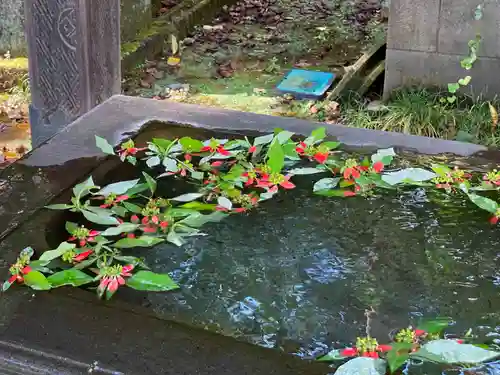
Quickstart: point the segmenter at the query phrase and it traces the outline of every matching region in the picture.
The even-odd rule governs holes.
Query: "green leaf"
[[[198,212],[194,213],[190,215],[184,219],[176,223],[194,228],[198,228],[202,226],[207,223],[214,222],[218,222],[227,217],[229,215],[223,212],[218,211],[207,215],[204,215]]]
[[[5,292],[10,288],[13,283],[10,283],[7,279],[2,285],[1,291],[4,292]]]
[[[112,145],[105,139],[96,135],[95,137],[96,145],[103,153],[111,155],[115,155],[114,149]]]
[[[26,257],[30,259],[34,254],[34,251],[32,247],[26,247],[20,252],[20,256],[22,257]]]
[[[280,143],[275,140],[271,145],[268,152],[267,157],[267,164],[270,168],[273,173],[280,173],[284,165],[284,161],[285,157],[282,147]]]
[[[319,190],[314,192],[315,194],[323,196],[332,197],[345,197],[345,194],[346,190],[340,189],[330,189],[326,190]]]
[[[123,181],[115,183],[110,184],[103,188],[95,194],[97,195],[101,195],[106,197],[111,194],[122,195],[126,193],[128,191],[133,188],[138,184],[140,180],[138,179],[134,179],[136,180]]]
[[[51,289],[51,285],[47,279],[41,272],[37,271],[32,271],[22,277],[24,277],[24,283],[28,286],[35,290],[49,290]]]
[[[396,156],[396,153],[395,153],[393,148],[389,148],[387,149],[383,149],[379,150],[374,154],[371,157],[372,164],[373,164],[380,161],[381,162],[385,165],[389,165],[392,161],[394,156]]]
[[[163,161],[163,165],[164,165],[166,171],[169,172],[175,173],[176,172],[179,170],[177,160],[174,159],[169,157],[165,157]]]
[[[285,143],[294,135],[294,133],[289,131],[283,130],[276,135],[276,139],[277,139],[279,143],[283,145]]]
[[[480,208],[493,214],[495,214],[497,211],[499,207],[497,202],[491,199],[474,194],[468,194],[469,199]]]
[[[139,183],[132,188],[126,191],[125,194],[129,196],[130,197],[143,192],[149,189],[149,186],[145,183]]]
[[[201,211],[213,211],[215,210],[217,205],[215,204],[210,204],[193,201],[180,206],[187,209],[189,209]]]
[[[460,86],[458,82],[456,83],[449,83],[448,86],[448,92],[452,94],[456,93],[459,90]]]
[[[100,215],[90,211],[84,210],[80,211],[86,219],[91,222],[102,225],[118,225],[119,223],[117,219],[112,216],[108,216]]]
[[[314,184],[313,191],[316,192],[323,190],[327,190],[334,189],[338,184],[340,180],[340,178],[324,178],[319,180]]]
[[[461,86],[467,86],[470,82],[472,78],[471,76],[466,76],[466,77],[459,79],[458,82]]]
[[[93,282],[94,278],[81,271],[73,268],[74,269],[70,269],[58,272],[48,277],[47,279],[51,286],[54,288],[60,287],[65,285],[69,285],[77,287],[88,283]]]
[[[45,251],[39,258],[39,260],[44,261],[50,261],[54,259],[58,258],[68,251],[69,251],[73,250],[76,246],[77,245],[66,242],[62,242],[57,248],[57,249]]]
[[[73,205],[63,204],[55,204],[51,205],[45,206],[45,208],[55,210],[64,210],[69,209],[74,207]]]
[[[326,137],[326,129],[325,127],[321,127],[312,131],[310,137],[313,138],[313,139],[315,143],[322,140]]]
[[[204,196],[204,194],[202,193],[187,193],[189,194],[184,194],[171,199],[172,201],[183,202],[190,202],[195,200]]]
[[[236,179],[240,178],[243,173],[245,172],[245,168],[241,165],[239,164],[235,164],[225,176],[223,174],[222,179],[225,181],[233,181]]]
[[[114,206],[111,208],[111,212],[116,215],[121,217],[125,217],[129,212],[126,208],[119,206]]]
[[[402,183],[422,182],[430,180],[437,177],[435,173],[421,168],[409,168],[394,172],[386,173],[382,176],[382,180],[390,185],[394,185]]]
[[[452,96],[448,96],[446,99],[447,102],[451,104],[452,104],[456,101],[457,97],[454,95]]]
[[[335,149],[339,147],[341,143],[339,142],[327,141],[329,142],[325,142],[321,143],[319,147],[326,148],[329,150]]]
[[[96,206],[87,206],[86,208],[87,210],[96,214],[100,216],[112,216],[113,214],[111,210],[107,208],[103,208]]]
[[[321,173],[327,172],[328,171],[324,169],[312,168],[308,167],[310,168],[299,168],[293,169],[288,172],[289,173],[293,175],[307,175]]]
[[[412,353],[410,357],[442,364],[454,364],[473,365],[492,360],[500,356],[500,352],[488,350],[469,344],[461,344],[454,340],[441,339],[428,342],[422,346],[418,352]]]
[[[185,243],[184,239],[177,233],[173,231],[168,232],[167,241],[174,244],[179,247],[183,246]]]
[[[127,233],[135,231],[139,226],[138,224],[127,223],[123,223],[116,227],[111,227],[105,230],[104,232],[100,233],[100,235],[105,237],[108,236],[114,236],[119,235],[123,233]]]
[[[392,348],[387,354],[387,360],[391,373],[395,372],[404,365],[409,358],[409,353],[414,345],[410,343],[393,343]]]
[[[145,172],[142,172],[142,173],[145,178],[149,188],[152,194],[154,194],[156,190],[157,186],[157,183],[155,179]]]
[[[203,147],[203,142],[199,141],[199,140],[188,137],[184,137],[179,140],[179,142],[182,146],[184,151],[189,152],[199,152]]]
[[[204,176],[204,173],[199,171],[193,171],[192,173],[191,171],[191,176],[193,179],[202,180],[203,180]]]
[[[146,291],[163,292],[180,288],[171,278],[168,274],[160,274],[154,273],[150,271],[139,271],[131,277],[126,280],[126,285],[134,289],[142,291]]]
[[[437,317],[437,318],[420,321],[416,328],[424,331],[430,334],[438,334],[448,327],[449,327],[452,322],[452,319],[448,317]]]
[[[442,164],[433,164],[432,163],[431,168],[434,172],[440,176],[445,176],[453,171],[447,166]]]
[[[386,361],[378,358],[357,357],[350,360],[346,363],[339,367],[335,373],[335,375],[385,375],[387,366]]]
[[[231,210],[232,208],[232,201],[225,197],[223,197],[222,196],[218,198],[218,204],[219,206],[227,209],[227,210]]]
[[[32,269],[32,270],[36,270],[41,272],[52,273],[52,271],[46,267],[45,267],[49,262],[50,261],[45,261],[38,259],[40,260],[33,261],[29,263],[29,264]]]
[[[468,56],[470,57],[465,58],[460,62],[463,69],[470,70],[477,59],[478,58],[474,55]]]
[[[153,138],[152,141],[152,143],[160,148],[165,151],[169,148],[172,143],[173,142],[167,139],[157,138]]]
[[[150,168],[152,168],[156,166],[160,165],[161,162],[160,157],[156,156],[151,156],[153,157],[148,158],[146,162],[146,165]]]
[[[73,195],[79,199],[82,198],[90,193],[91,189],[96,188],[98,188],[95,184],[92,178],[92,176],[90,176],[87,180],[81,183],[76,185],[73,189]]]
[[[119,240],[113,244],[113,247],[118,248],[124,248],[145,247],[151,247],[156,245],[164,241],[164,239],[156,237],[148,236],[142,236],[135,238],[124,238]]]
[[[136,214],[141,214],[143,209],[143,208],[137,205],[133,204],[129,202],[122,202],[123,206],[129,211]]]
[[[137,158],[133,156],[130,155],[126,157],[126,160],[131,164],[135,166],[137,163]]]
[[[74,234],[72,233],[79,227],[76,223],[70,222],[69,221],[65,223],[65,227],[66,231],[70,234]]]
[[[317,361],[330,362],[335,361],[344,360],[349,357],[344,356],[341,354],[341,350],[337,349],[334,349],[330,351],[330,352],[323,356],[317,359]]]
[[[97,261],[97,258],[90,258],[78,263],[73,267],[76,269],[84,269],[89,267]]]
[[[273,141],[274,137],[274,134],[268,134],[270,135],[261,136],[254,139],[254,145],[256,146],[268,144]]]

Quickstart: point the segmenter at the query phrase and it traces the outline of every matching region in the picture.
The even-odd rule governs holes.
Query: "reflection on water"
[[[346,345],[365,333],[365,309],[372,307],[377,311],[370,328],[373,335],[384,342],[392,329],[405,326],[423,316],[450,315],[457,321],[456,330],[488,325],[484,334],[499,334],[500,327],[488,326],[497,319],[500,303],[498,296],[500,279],[499,232],[488,224],[488,216],[467,205],[457,210],[451,205],[438,205],[421,190],[373,199],[331,199],[313,196],[309,185],[281,194],[279,198],[265,203],[255,212],[235,216],[206,228],[208,236],[195,238],[183,248],[162,244],[147,252],[147,260],[155,271],[170,272],[183,290],[174,294],[149,294],[149,301],[158,314],[197,325],[267,347],[277,348],[306,357],[319,355],[333,345]]]

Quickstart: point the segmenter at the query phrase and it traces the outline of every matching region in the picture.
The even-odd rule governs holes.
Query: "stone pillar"
[[[488,97],[492,97],[500,92],[500,26],[500,0],[391,0],[390,4],[384,93],[386,98],[395,87],[417,83],[428,85],[437,85],[445,87],[448,83],[452,83],[465,76],[470,75],[472,79],[469,85],[460,89],[460,92]],[[481,34],[482,42],[479,48],[478,58],[470,71],[464,70],[459,62],[469,54],[468,41],[475,39],[477,33]],[[482,10],[480,18],[476,14],[476,10],[479,5]]]
[[[24,56],[26,51],[26,46],[24,32],[23,33],[24,17],[23,4],[24,0],[0,0],[0,56],[9,51],[13,57],[17,57],[21,55]]]
[[[30,80],[32,99],[30,110],[30,118],[33,148],[38,146],[74,120],[113,95],[121,93],[120,42],[120,0],[26,0],[25,5],[26,27],[26,37],[28,45]]]

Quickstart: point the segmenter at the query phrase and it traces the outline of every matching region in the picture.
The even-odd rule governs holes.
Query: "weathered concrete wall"
[[[418,83],[429,85],[445,85],[467,75],[472,77],[470,86],[460,89],[464,92],[491,97],[500,93],[500,22],[500,0],[391,0],[390,9],[386,64],[385,85],[384,89],[386,98],[395,87]],[[469,54],[468,43],[479,33],[482,39],[479,50],[478,59],[469,72],[461,68],[460,61]],[[482,17],[479,21],[475,19],[475,11],[478,5],[482,6]]]
[[[15,56],[20,55],[26,55],[26,45],[23,28],[24,20],[24,0],[0,0],[0,54],[3,54],[9,51]]]
[[[27,51],[24,33],[24,0],[0,0],[0,54],[10,51],[13,56],[26,55]],[[132,41],[140,31],[149,27],[152,21],[152,0],[121,0],[121,35],[122,41]]]

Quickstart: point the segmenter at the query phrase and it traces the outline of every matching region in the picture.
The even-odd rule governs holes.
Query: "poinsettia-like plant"
[[[360,374],[383,375],[390,373],[401,372],[402,368],[408,365],[413,361],[425,361],[448,366],[453,366],[459,369],[463,366],[470,366],[493,360],[500,357],[500,352],[491,349],[485,345],[472,344],[472,336],[469,331],[463,338],[444,339],[443,331],[451,324],[450,318],[440,318],[423,322],[415,328],[411,327],[400,330],[393,336],[393,342],[381,346],[373,337],[358,338],[354,347],[332,350],[317,360],[321,361],[343,363],[337,368],[336,375]]]
[[[65,228],[69,237],[56,248],[40,253],[38,259],[34,260],[34,249],[25,248],[10,269],[10,275],[1,287],[4,292],[17,282],[37,290],[46,290],[63,286],[94,287],[99,297],[109,298],[122,286],[145,291],[169,291],[180,287],[167,274],[158,274],[151,271],[141,258],[122,254],[123,249],[150,247],[165,241],[182,246],[188,237],[202,235],[201,227],[210,222],[217,222],[233,214],[241,214],[256,207],[281,191],[295,188],[294,177],[298,175],[319,175],[313,187],[313,193],[324,196],[339,197],[371,196],[376,190],[393,189],[415,185],[441,190],[448,194],[463,194],[479,207],[491,213],[491,222],[496,223],[500,217],[500,207],[494,199],[477,194],[486,191],[497,192],[500,187],[500,173],[495,170],[482,176],[474,176],[469,172],[436,164],[426,168],[397,168],[391,165],[396,154],[392,148],[378,151],[369,157],[353,157],[338,151],[339,143],[327,140],[325,128],[313,130],[309,137],[299,141],[292,140],[293,133],[280,129],[271,134],[254,138],[200,140],[187,137],[172,140],[156,138],[144,145],[137,146],[131,138],[115,149],[104,139],[96,136],[96,144],[103,152],[144,169],[141,179],[115,182],[105,186],[98,186],[91,176],[73,188],[73,195],[69,203],[49,205],[48,209],[69,211],[81,214],[82,220],[77,223],[67,221]],[[157,191],[157,180],[166,178],[186,180],[193,191],[177,196],[165,196]],[[358,345],[356,354],[363,346],[370,347],[371,358],[384,352],[383,347],[367,341]]]

